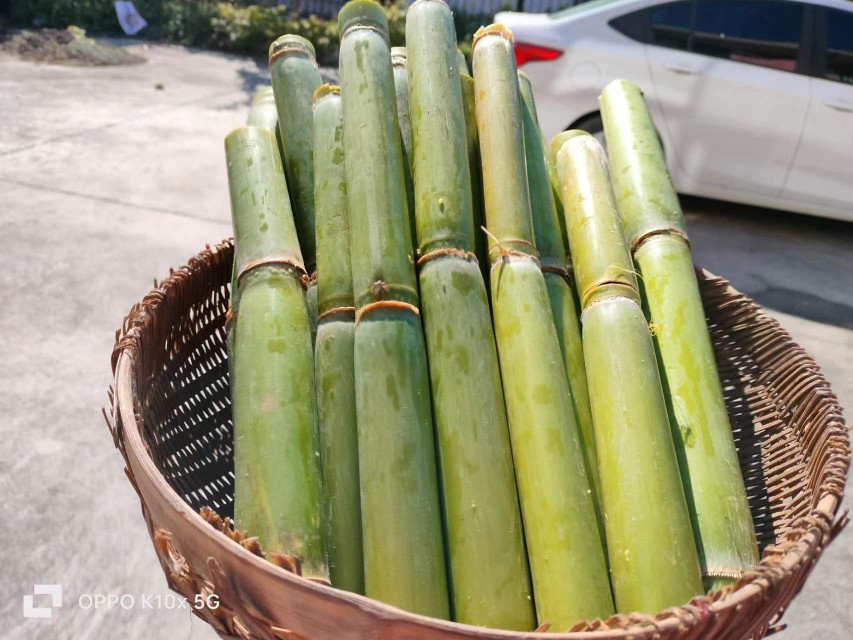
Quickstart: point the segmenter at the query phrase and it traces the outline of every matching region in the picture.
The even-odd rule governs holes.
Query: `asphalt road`
[[[244,122],[252,90],[267,77],[265,68],[250,60],[165,46],[133,47],[149,61],[137,67],[71,68],[34,65],[0,57],[0,292],[4,304],[0,319],[0,518],[3,543],[0,547],[0,628],[7,639],[213,639],[212,631],[184,610],[142,607],[141,595],[158,596],[163,608],[169,593],[152,549],[140,512],[100,413],[111,381],[109,359],[116,328],[128,310],[170,266],[179,266],[205,245],[230,236],[230,225],[222,140],[227,131]],[[818,361],[845,407],[853,407],[853,225],[687,198],[688,224],[697,262],[728,279],[762,303]],[[848,638],[852,625],[850,568],[853,564],[853,534],[845,532],[826,553],[784,619],[790,626],[781,639]],[[50,619],[24,619],[21,600],[37,583],[57,583],[64,588],[63,607]],[[136,605],[128,609],[80,607],[96,595],[133,595]]]

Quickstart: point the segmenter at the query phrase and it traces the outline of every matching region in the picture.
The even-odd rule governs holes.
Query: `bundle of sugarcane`
[[[316,255],[314,199],[313,130],[313,94],[322,83],[315,57],[314,47],[307,39],[294,35],[284,35],[271,44],[269,52],[269,65],[278,118],[278,122],[285,172],[300,245],[310,279],[306,294],[313,332],[316,326],[317,308],[317,296],[315,279]]]
[[[338,87],[323,85],[315,92],[314,124],[314,157],[317,264],[318,318],[315,348],[315,367],[324,496],[324,530],[332,586],[359,593],[364,591],[354,368],[353,357],[355,312],[353,298],[343,139],[341,98]]]
[[[301,563],[303,575],[327,580],[328,572],[321,531],[321,488],[316,427],[313,362],[309,322],[301,280],[305,274],[279,155],[272,132],[258,127],[245,127],[230,133],[225,142],[236,249],[234,282],[239,302],[229,321],[234,433],[235,519],[239,526],[257,536],[266,550],[293,556]]]
[[[407,11],[406,48],[390,48],[385,10],[374,0],[351,0],[339,13],[341,89],[321,84],[311,44],[296,36],[281,36],[269,49],[273,87],[255,93],[247,126],[226,138],[236,249],[227,331],[235,432],[235,520],[268,550],[296,557],[306,575],[420,614],[502,629],[564,631],[583,619],[606,618],[616,611],[651,613],[685,603],[703,589],[724,587],[757,560],[755,538],[680,212],[655,131],[638,89],[615,82],[602,95],[602,110],[615,171],[612,180],[601,145],[582,131],[563,132],[546,152],[529,80],[516,69],[511,32],[498,24],[481,29],[474,38],[473,78],[457,46],[452,14],[443,0],[416,0]],[[318,319],[312,352],[312,306]],[[310,284],[316,256],[317,285]]]
[[[448,618],[449,608],[425,346],[418,305],[418,296],[403,173],[403,164],[386,18],[381,5],[368,0],[352,0],[339,13],[341,87],[354,298],[357,311],[354,351],[366,595],[423,615]]]
[[[663,383],[667,393],[669,417],[701,562],[706,590],[720,589],[733,583],[751,566],[759,562],[754,529],[699,292],[680,205],[669,176],[658,137],[639,88],[621,79],[607,86],[601,96],[601,106],[619,213],[639,273],[644,305],[653,326]]]
[[[583,343],[598,457],[611,578],[617,609],[625,613],[636,611],[651,613],[683,603],[702,591],[699,563],[669,427],[665,399],[655,361],[655,355],[649,328],[642,312],[636,278],[615,205],[604,151],[593,137],[583,134],[556,140],[553,150],[563,195],[564,212],[582,307]]]
[[[599,526],[603,533],[599,499],[600,495],[599,476],[580,329],[572,278],[557,216],[557,209],[549,180],[544,141],[539,128],[532,88],[529,80],[523,72],[518,73],[522,112],[524,140],[534,236],[548,293],[566,372],[570,385],[575,418],[578,425],[590,483],[594,490],[593,495]]]
[[[527,631],[535,626],[505,407],[486,288],[473,249],[474,231],[462,91],[457,64],[455,29],[450,8],[440,0],[418,0],[409,8],[406,26],[420,285],[441,475],[446,542],[454,619],[469,624]]]
[[[563,631],[582,618],[606,617],[614,611],[602,542],[596,523],[596,516],[568,382],[546,288],[533,239],[517,75],[511,33],[500,25],[493,25],[475,34],[473,59],[476,105],[485,199],[485,213],[490,235],[491,285],[494,322],[538,620]]]

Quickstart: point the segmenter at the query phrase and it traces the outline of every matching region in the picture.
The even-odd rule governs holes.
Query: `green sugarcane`
[[[600,506],[600,486],[591,409],[589,399],[579,321],[566,247],[563,241],[548,173],[544,143],[539,127],[531,84],[524,72],[518,72],[527,170],[535,242],[540,258],[571,392],[576,421],[579,427],[587,471],[594,490],[594,499],[600,532],[604,535]]]
[[[282,165],[285,165],[284,154],[280,133],[278,125],[278,115],[273,90],[271,86],[265,86],[256,90],[253,96],[247,121],[247,126],[257,126],[274,132],[279,152],[282,159]],[[312,327],[314,323],[312,319]]]
[[[310,279],[306,294],[313,332],[316,327],[317,310],[315,214],[314,210],[313,119],[313,94],[322,83],[315,57],[314,46],[302,36],[288,34],[280,37],[271,44],[269,52],[269,67],[278,115],[278,120],[285,172],[300,245]]]
[[[456,48],[455,52],[458,71],[459,74],[464,74],[470,76],[470,70],[468,66],[467,60],[464,54],[460,49]]]
[[[282,159],[282,165],[284,165],[284,155],[278,123],[278,116],[272,86],[265,86],[256,90],[253,96],[248,118],[247,121],[247,126],[257,126],[274,132],[279,152]]]
[[[485,224],[483,206],[483,192],[479,145],[479,135],[477,129],[474,87],[474,81],[471,76],[464,73],[460,75],[465,122],[472,204],[474,243],[474,250],[482,271],[484,282],[488,282],[489,276],[489,269],[487,235],[482,231]]]
[[[255,91],[253,95],[247,122],[247,126],[255,126],[272,131],[278,130],[278,113],[276,109],[275,97],[271,86],[263,86]]]
[[[693,265],[681,208],[670,178],[656,130],[639,89],[626,81],[614,81],[606,87],[600,99],[618,209],[641,279],[643,301],[654,328],[661,375],[669,403],[669,417],[703,571],[705,589],[715,590],[731,585],[759,560],[755,533]]]
[[[369,0],[354,0],[344,5],[339,15],[340,50],[345,156],[358,161],[346,161],[347,199],[350,222],[353,286],[357,318],[354,353],[365,572],[365,592],[368,596],[416,613],[441,618],[449,617],[449,607],[425,344],[419,315],[417,287],[403,175],[403,164],[386,18],[382,6]]]
[[[321,482],[317,439],[313,357],[308,316],[301,283],[304,270],[280,159],[272,132],[258,127],[241,127],[227,136],[225,143],[236,250],[236,277],[240,308],[233,331],[233,367],[232,390],[235,455],[235,521],[237,526],[258,537],[265,551],[292,555],[301,559],[303,575],[325,579],[329,577],[321,531]]]
[[[442,0],[416,0],[407,11],[406,37],[409,59],[409,84],[412,120],[420,286],[442,483],[444,518],[454,621],[503,629],[532,630],[535,623],[511,449],[493,330],[484,280],[473,252],[473,221],[462,91],[458,72],[454,66],[456,37],[451,10]]]
[[[473,61],[486,216],[490,232],[491,284],[494,322],[538,619],[555,631],[563,631],[582,619],[607,617],[614,612],[602,541],[597,528],[594,505],[565,371],[544,278],[535,253],[525,161],[520,104],[511,33],[499,24],[479,30],[475,37]]]
[[[615,206],[604,151],[592,136],[584,134],[569,138],[555,154],[565,208],[566,221],[582,307],[583,344],[595,432],[611,578],[617,608],[621,613],[640,612],[652,614],[666,608],[683,604],[702,591],[700,569],[667,416],[665,400],[657,369],[650,331],[642,311],[634,270]]]
[[[545,141],[543,135],[543,149],[549,149],[549,151],[546,155],[546,159],[549,179],[557,213],[563,245],[568,251],[569,247],[568,235],[565,224],[565,218],[560,190],[559,180],[553,154]],[[557,135],[552,141],[551,148],[555,146],[559,147],[565,139],[583,131],[575,130],[572,131],[565,131]],[[571,266],[571,256],[567,252],[567,259]],[[579,305],[576,298],[576,305],[579,313]]]
[[[404,175],[408,209],[411,227],[411,234],[413,241],[416,236],[413,167],[413,152],[412,129],[410,117],[410,109],[407,52],[406,47],[393,47],[391,51],[395,88],[396,106],[402,146]]]
[[[354,313],[343,140],[341,99],[339,88],[322,85],[315,93],[314,123],[315,207],[317,227],[317,283],[319,315],[315,347],[316,386],[324,493],[324,529],[331,582],[335,587],[362,594],[364,585],[353,350],[354,346]]]

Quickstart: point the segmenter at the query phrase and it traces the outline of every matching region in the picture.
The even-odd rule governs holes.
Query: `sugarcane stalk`
[[[475,34],[473,60],[477,117],[484,185],[486,219],[490,233],[491,284],[493,315],[538,620],[550,624],[553,631],[563,631],[582,619],[609,617],[613,609],[602,541],[597,529],[595,511],[563,360],[554,356],[560,349],[547,291],[534,246],[522,131],[521,109],[511,33],[502,25],[491,25]]]
[[[479,145],[479,135],[477,129],[474,87],[474,80],[469,74],[460,74],[465,122],[472,205],[474,244],[474,252],[480,265],[484,282],[489,282],[489,267],[487,237],[483,230],[485,219],[483,208],[483,192]]]
[[[470,70],[468,66],[467,60],[464,54],[460,49],[456,48],[455,52],[456,54],[456,58],[458,73],[470,76]]]
[[[420,285],[441,476],[444,518],[454,621],[503,629],[532,630],[535,625],[512,456],[493,329],[484,281],[473,251],[474,234],[462,89],[455,63],[455,30],[451,11],[443,0],[416,0],[407,11],[406,38],[408,47]]]
[[[253,95],[247,122],[247,126],[255,126],[275,132],[278,127],[278,115],[273,90],[271,86],[263,86],[256,90]]]
[[[600,486],[591,409],[589,399],[578,314],[575,303],[574,283],[558,219],[558,214],[548,174],[544,141],[539,127],[532,87],[527,75],[519,71],[518,76],[521,101],[524,140],[534,236],[541,263],[565,367],[570,386],[574,411],[583,449],[587,472],[594,491],[593,496],[599,529],[604,537],[600,506]]]
[[[259,538],[264,550],[299,557],[304,576],[328,579],[328,571],[321,530],[321,482],[317,439],[313,357],[308,316],[301,281],[304,270],[281,163],[271,131],[256,127],[243,127],[228,135],[225,142],[236,251],[235,260],[239,307],[233,330],[233,358],[231,387],[234,419],[235,521],[238,527]]]
[[[357,311],[354,356],[366,593],[369,597],[424,615],[447,619],[449,608],[425,346],[419,314],[417,287],[403,174],[403,161],[397,117],[387,22],[382,6],[369,0],[352,0],[339,12],[340,53],[345,157],[358,160],[346,164],[354,298]]]
[[[353,360],[355,311],[353,298],[342,123],[342,108],[339,88],[323,85],[315,92],[314,125],[315,210],[317,226],[317,285],[319,316],[315,346],[315,368],[324,497],[324,528],[331,583],[335,587],[362,594],[364,586],[354,366]]]
[[[402,146],[404,176],[408,210],[413,242],[416,237],[414,192],[413,169],[413,150],[412,129],[410,117],[410,107],[407,54],[406,47],[392,47],[391,52],[394,79],[396,100],[396,106]]]
[[[271,86],[265,86],[256,90],[253,96],[247,121],[247,126],[257,126],[268,130],[274,133],[279,153],[282,160],[282,165],[285,165],[284,154],[279,127],[278,126],[278,115],[273,90]],[[309,314],[312,312],[309,306]],[[312,319],[312,326],[315,324]],[[317,314],[313,312],[313,317]]]
[[[561,195],[558,175],[554,159],[549,146],[542,135],[540,128],[540,133],[543,149],[546,150],[546,160],[549,180],[557,212],[558,221],[563,244],[568,252],[569,244]],[[557,140],[564,140],[567,135],[574,135],[575,132],[566,131],[557,135],[552,141],[552,146],[559,144]],[[580,314],[579,303],[575,295],[576,308]],[[571,266],[571,258],[570,253],[567,253],[567,260]]]
[[[289,33],[280,37],[271,44],[269,52],[269,67],[278,115],[278,122],[286,177],[300,245],[310,279],[306,294],[313,332],[316,328],[317,308],[316,275],[316,253],[313,160],[313,93],[322,83],[315,57],[314,47],[307,39]]]
[[[566,222],[582,308],[583,344],[596,441],[611,578],[617,608],[620,613],[640,612],[652,614],[669,607],[683,604],[702,591],[699,563],[675,452],[668,425],[666,405],[658,371],[650,331],[643,314],[634,269],[618,218],[603,149],[593,137],[584,134],[569,138],[555,153],[565,209]]]
[[[668,171],[657,133],[639,88],[627,81],[614,81],[606,87],[600,99],[618,209],[638,269],[645,308],[655,330],[654,337],[661,375],[669,404],[669,417],[707,590],[721,589],[734,583],[746,570],[759,562],[755,532],[695,274],[681,208]]]

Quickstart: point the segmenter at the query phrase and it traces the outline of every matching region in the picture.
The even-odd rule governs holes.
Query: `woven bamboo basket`
[[[224,322],[228,306],[233,246],[229,241],[201,252],[160,284],[132,309],[118,333],[112,358],[115,386],[107,419],[117,447],[125,459],[127,476],[139,495],[144,518],[169,586],[191,602],[215,594],[220,607],[194,610],[224,638],[348,640],[362,639],[435,640],[543,638],[541,634],[489,630],[421,617],[299,577],[298,564],[281,557],[265,559],[255,541],[232,529],[233,497],[232,426]],[[781,614],[803,585],[822,550],[846,524],[846,515],[838,515],[850,458],[849,441],[837,400],[812,358],[756,304],[720,278],[699,269],[699,280],[763,559],[730,589],[703,596],[654,616],[633,615],[580,623],[570,632],[550,635],[556,640],[727,639],[761,638],[777,629]]]

